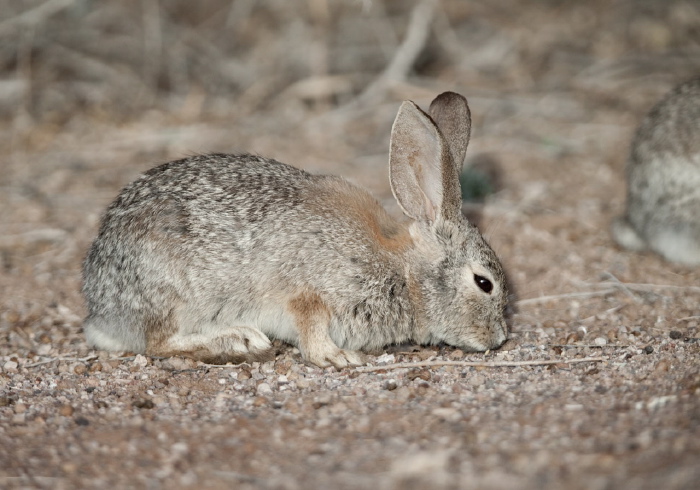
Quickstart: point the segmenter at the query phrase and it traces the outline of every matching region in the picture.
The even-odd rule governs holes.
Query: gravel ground
[[[46,363],[21,359],[4,361],[2,383],[3,487],[78,487],[223,488],[493,488],[692,488],[700,478],[697,398],[700,376],[692,365],[699,352],[698,342],[677,331],[654,335],[639,329],[612,329],[610,336],[590,338],[590,346],[551,347],[556,341],[545,330],[521,332],[497,353],[466,356],[458,350],[401,346],[370,360],[377,370],[336,372],[305,365],[296,349],[281,347],[276,361],[237,367],[205,366],[186,359],[150,359],[140,355],[121,358],[90,355]],[[491,363],[539,362],[548,360],[554,364],[516,367],[490,367]],[[50,344],[44,344],[43,355],[52,355]],[[417,364],[413,367],[396,367],[397,362]],[[457,364],[474,360],[475,368]],[[443,360],[456,364],[437,367]]]
[[[585,6],[577,2],[526,2],[505,10],[479,3],[443,2],[455,26],[456,41],[476,48],[464,62],[434,66],[391,89],[376,105],[335,110],[297,100],[275,100],[241,118],[235,102],[216,98],[217,113],[193,110],[199,93],[192,94],[187,110],[152,109],[118,120],[94,110],[46,121],[19,111],[11,121],[1,120],[0,237],[0,488],[175,488],[306,489],[310,488],[449,489],[695,489],[700,473],[700,270],[668,264],[654,255],[623,252],[614,246],[607,227],[624,206],[624,165],[631,135],[642,116],[665,91],[695,72],[700,56],[688,33],[699,32],[700,12],[692,2],[615,2],[616,9],[601,0]],[[304,363],[295,348],[280,344],[274,362],[238,366],[211,366],[179,358],[161,359],[88,350],[81,329],[80,262],[96,231],[100,213],[123,185],[154,164],[197,152],[249,150],[318,172],[336,172],[368,187],[395,213],[386,171],[390,125],[403,98],[425,105],[435,94],[450,89],[467,95],[475,121],[469,155],[491,163],[498,190],[477,211],[481,228],[503,261],[518,294],[508,343],[498,351],[470,355],[449,347],[392,346],[371,356],[366,369],[324,370]]]

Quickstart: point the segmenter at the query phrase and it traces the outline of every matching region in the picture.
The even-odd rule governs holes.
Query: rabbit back
[[[216,155],[193,157],[154,168],[124,190],[106,212],[101,229],[84,263],[84,290],[90,312],[84,326],[89,343],[111,350],[148,351],[148,338],[171,335],[176,330],[204,334],[226,324],[252,325],[271,337],[296,343],[298,333],[285,305],[295,295],[303,291],[321,291],[334,314],[331,320],[331,337],[341,348],[370,349],[409,338],[411,309],[406,284],[402,278],[404,266],[396,253],[412,244],[406,226],[390,216],[369,193],[336,176],[313,175],[280,162],[249,155]],[[177,316],[177,322],[167,332],[168,316]]]

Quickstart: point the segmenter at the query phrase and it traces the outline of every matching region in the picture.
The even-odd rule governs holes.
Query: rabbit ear
[[[431,118],[410,101],[405,101],[401,106],[392,128],[390,151],[390,181],[393,194],[406,215],[416,220],[427,220],[433,223],[439,215],[447,219],[456,219],[460,212],[461,202],[461,195],[457,170],[447,143]]]
[[[444,92],[436,97],[432,102],[429,109],[429,113],[433,120],[437,125],[446,141],[452,154],[453,160],[457,168],[458,173],[461,172],[466,153],[467,148],[470,138],[471,120],[471,116],[467,101],[462,95],[452,92]]]

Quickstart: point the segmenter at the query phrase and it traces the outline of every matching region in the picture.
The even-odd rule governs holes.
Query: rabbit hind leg
[[[221,328],[217,332],[179,333],[168,336],[157,336],[150,338],[147,347],[147,354],[165,357],[180,356],[189,357],[210,364],[218,364],[252,362],[264,362],[274,359],[275,352],[270,341],[266,335],[255,328],[244,326]]]
[[[680,225],[661,227],[650,240],[650,247],[669,261],[692,266],[696,265],[700,265],[700,226],[696,226],[692,224],[684,223]]]

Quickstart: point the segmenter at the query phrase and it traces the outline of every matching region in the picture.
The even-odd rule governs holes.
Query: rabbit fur
[[[215,154],[186,158],[153,168],[122,190],[103,216],[101,228],[84,261],[83,288],[88,310],[83,329],[90,345],[103,350],[140,352],[156,356],[182,355],[211,363],[262,361],[274,357],[270,337],[297,345],[305,359],[317,365],[341,367],[364,363],[362,352],[410,340],[424,344],[446,343],[472,352],[498,348],[507,338],[504,316],[508,295],[503,269],[495,253],[472,224],[462,217],[458,174],[469,140],[471,120],[466,98],[448,91],[434,99],[428,115],[408,100],[402,104],[391,131],[390,180],[393,193],[409,220],[405,223],[392,218],[369,193],[339,177],[313,174],[260,156]]]
[[[655,106],[643,120],[634,138],[627,166],[627,207],[625,215],[615,220],[612,227],[613,237],[620,246],[635,251],[652,250],[669,261],[689,265],[700,265],[700,77],[679,85]]]

